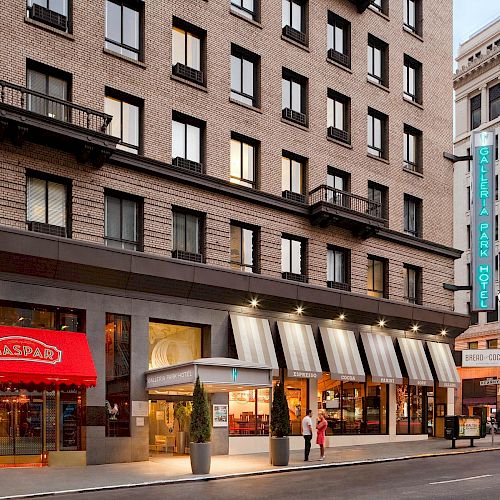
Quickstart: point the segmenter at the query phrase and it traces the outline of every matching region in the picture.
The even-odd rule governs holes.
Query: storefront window
[[[403,385],[396,385],[396,430],[397,434],[423,434],[427,433],[427,429],[424,424],[424,417],[426,414],[425,404],[426,396],[426,388],[418,386],[409,386],[406,380]]]
[[[302,435],[301,426],[302,419],[305,415],[305,412],[308,407],[308,383],[307,379],[293,378],[285,378],[284,381],[285,392],[288,404],[291,427],[291,435]],[[276,384],[277,380],[275,380],[274,385]]]
[[[77,332],[84,332],[84,312],[80,310],[60,308],[42,305],[29,304],[4,301],[0,301],[0,325],[5,326],[13,326],[51,330],[59,330]]]
[[[365,383],[349,382],[343,382],[329,379],[329,374],[325,373],[318,381],[318,394],[319,406],[323,409],[328,423],[327,434],[387,434],[387,418],[388,398],[387,385],[374,383],[370,381]]]
[[[231,392],[229,394],[229,413],[230,435],[240,436],[243,435],[268,435],[269,431],[270,390],[271,389],[261,389]]]
[[[202,358],[202,328],[184,325],[149,322],[149,368],[151,369],[169,366],[191,361]]]
[[[117,437],[130,436],[130,343],[131,323],[130,316],[106,313],[106,399],[105,403],[106,409],[106,437]]]

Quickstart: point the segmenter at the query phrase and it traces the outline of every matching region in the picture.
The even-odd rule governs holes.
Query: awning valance
[[[231,314],[230,317],[238,355],[238,358],[242,361],[268,366],[274,369],[279,369],[278,364],[268,319],[254,317],[241,315]]]
[[[409,384],[412,385],[434,387],[434,381],[430,367],[425,353],[423,344],[421,340],[408,338],[398,338],[398,341],[409,378]]]
[[[57,331],[5,326],[0,326],[0,382],[46,384],[87,386],[96,386],[97,376],[93,360],[85,334],[65,331]]]
[[[322,371],[315,341],[311,326],[306,324],[278,321],[278,328],[286,362],[288,376],[300,378],[316,378]]]
[[[440,387],[458,388],[460,383],[460,377],[454,362],[450,347],[448,344],[439,342],[427,342],[432,361]]]
[[[365,372],[362,363],[354,332],[346,330],[320,326],[320,331],[330,370],[330,379],[337,380],[363,382],[365,381]]]
[[[396,354],[392,337],[368,332],[362,332],[361,336],[365,352],[367,357],[372,379],[373,382],[400,384],[403,382],[403,378]]]

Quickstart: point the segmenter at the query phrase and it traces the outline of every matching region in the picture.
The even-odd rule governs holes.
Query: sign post
[[[494,311],[496,303],[495,282],[494,272],[495,268],[495,212],[494,208],[495,188],[495,168],[494,149],[495,135],[493,131],[486,130],[473,133],[471,140],[471,151],[473,152],[472,185],[471,221],[472,229],[472,291],[471,310],[475,312],[486,311]]]

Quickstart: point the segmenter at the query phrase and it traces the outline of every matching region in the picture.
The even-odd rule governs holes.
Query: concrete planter
[[[279,466],[284,466],[288,465],[289,461],[289,437],[283,437],[280,438],[276,437],[271,437],[270,446],[270,460],[272,465]]]
[[[207,474],[210,472],[211,460],[211,443],[198,443],[190,442],[190,459],[192,471],[193,474]]]

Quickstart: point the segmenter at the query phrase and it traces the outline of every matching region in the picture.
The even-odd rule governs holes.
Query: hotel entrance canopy
[[[172,391],[188,393],[192,393],[196,379],[198,375],[206,391],[211,393],[260,388],[268,388],[272,386],[272,367],[230,358],[202,358],[193,361],[169,366],[150,370],[146,372],[146,389],[152,391]]]

